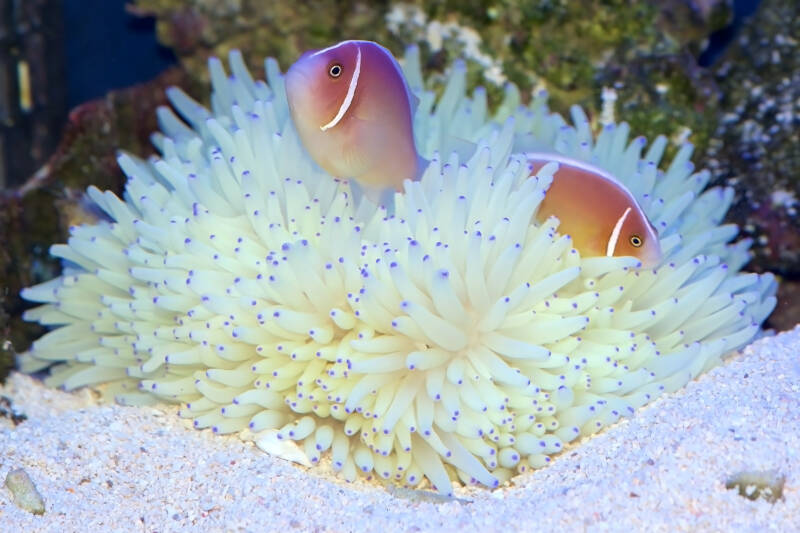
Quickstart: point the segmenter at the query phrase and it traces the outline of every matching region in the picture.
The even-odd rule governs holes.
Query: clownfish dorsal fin
[[[408,100],[412,117],[414,116],[419,106],[420,100],[419,98],[412,90],[408,80],[400,64],[391,52],[383,46],[373,41],[350,41],[353,42],[358,42],[367,46],[373,46],[382,53],[393,66],[402,81]]]

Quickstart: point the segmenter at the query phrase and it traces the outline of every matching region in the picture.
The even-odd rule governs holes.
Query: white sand
[[[517,477],[499,490],[458,489],[456,494],[470,502],[421,499],[392,494],[376,482],[344,483],[316,469],[305,469],[268,456],[247,442],[187,428],[172,408],[154,409],[98,405],[89,391],[70,394],[48,389],[25,375],[13,374],[0,393],[12,397],[16,407],[30,418],[15,428],[0,419],[0,531],[354,531],[494,531],[498,530],[627,531],[800,531],[800,326],[793,331],[760,341],[679,392],[658,400],[628,420],[563,453],[550,467]],[[772,504],[762,500],[751,501],[724,487],[727,478],[741,470],[774,470],[786,476],[784,499]],[[9,470],[24,467],[45,499],[46,513],[38,517],[16,507],[3,483]]]

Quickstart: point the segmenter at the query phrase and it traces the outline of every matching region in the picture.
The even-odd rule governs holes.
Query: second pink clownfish
[[[548,162],[557,162],[559,166],[554,175],[552,183],[539,207],[537,215],[540,219],[555,215],[560,221],[558,229],[561,234],[569,234],[572,238],[574,247],[584,256],[632,256],[638,258],[646,268],[657,266],[663,258],[657,231],[631,192],[611,174],[599,168],[579,160],[555,153],[525,153],[532,166],[532,176]]]
[[[285,83],[290,112],[300,138],[312,158],[332,176],[355,179],[367,197],[375,201],[401,188],[404,179],[418,179],[424,161],[419,157],[414,140],[412,122],[416,99],[410,91],[398,63],[387,49],[371,41],[348,40],[321,50],[305,52],[290,68],[286,74]]]

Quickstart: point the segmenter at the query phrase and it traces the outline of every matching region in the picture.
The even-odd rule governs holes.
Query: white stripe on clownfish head
[[[321,131],[325,131],[333,127],[340,122],[349,108],[353,100],[358,81],[360,75],[362,54],[360,46],[357,46],[357,59],[355,68],[351,78],[347,93],[335,117],[327,124],[320,126]]]
[[[614,252],[625,220],[631,211],[631,207],[627,207],[622,216],[618,219],[613,229],[607,245],[606,255],[610,257],[614,255]]]

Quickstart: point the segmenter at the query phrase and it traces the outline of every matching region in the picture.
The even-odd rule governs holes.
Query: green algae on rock
[[[783,491],[785,483],[785,476],[774,470],[767,471],[746,471],[740,472],[732,476],[726,481],[725,486],[728,489],[737,489],[739,495],[751,500],[755,500],[762,498],[769,502],[774,503],[783,498]]]
[[[69,388],[101,384],[121,403],[181,402],[181,415],[217,432],[277,432],[277,438],[297,442],[313,465],[328,451],[335,469],[346,479],[372,474],[412,487],[425,480],[447,495],[453,479],[493,487],[516,473],[544,465],[570,441],[599,431],[664,393],[674,391],[754,338],[775,304],[773,276],[739,273],[749,258],[747,240],[735,242],[737,227],[720,224],[733,198],[732,189],[707,188],[709,172],[694,172],[688,144],[661,170],[667,139],[630,139],[628,124],[608,124],[595,136],[582,109],[572,108],[572,125],[548,110],[543,92],[526,107],[515,108],[519,92],[509,86],[499,114],[490,114],[485,90],[467,94],[467,70],[454,65],[440,99],[425,87],[417,48],[410,49],[403,70],[421,102],[414,119],[418,148],[432,162],[419,182],[407,182],[391,216],[367,202],[354,203],[348,184],[322,173],[303,151],[289,120],[282,76],[274,59],[266,62],[267,83],[253,80],[239,53],[231,53],[229,78],[218,60],[209,62],[214,87],[210,112],[177,89],[168,94],[176,112],[160,109],[159,160],[148,163],[123,155],[119,163],[128,177],[124,198],[91,187],[89,195],[110,219],[73,228],[68,243],[54,246],[51,253],[65,260],[63,276],[24,291],[25,298],[45,304],[26,313],[26,318],[55,327],[18,360],[24,372],[52,369],[48,383]],[[658,269],[642,270],[634,258],[581,257],[553,218],[539,225],[534,218],[556,166],[547,164],[533,177],[521,151],[532,142],[586,160],[615,174],[635,194],[659,232],[665,259]],[[446,139],[466,133],[477,146],[466,160],[446,150]]]

